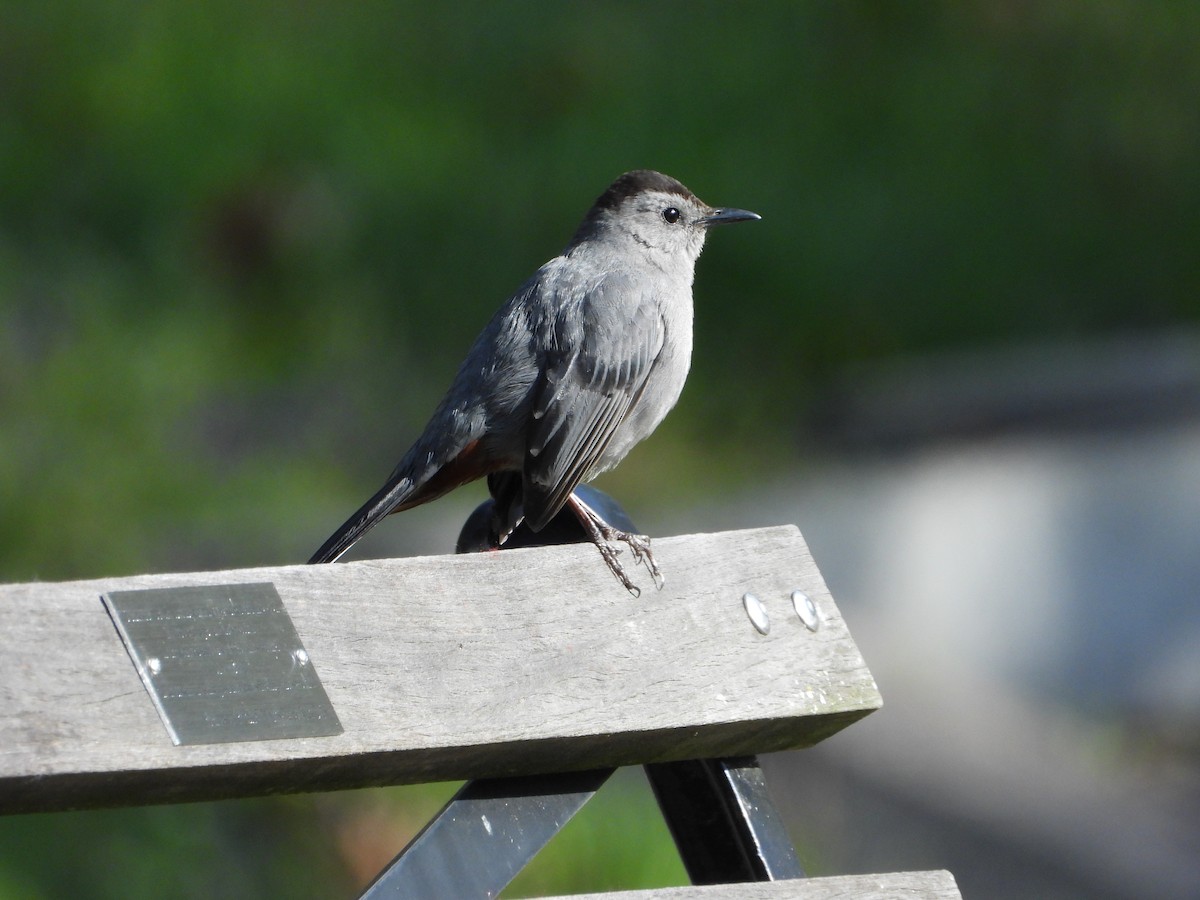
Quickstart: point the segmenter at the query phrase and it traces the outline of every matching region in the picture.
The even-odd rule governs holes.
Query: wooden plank
[[[624,892],[569,895],[569,900],[848,900],[916,900],[961,900],[961,894],[951,873],[947,871],[929,871],[875,875],[857,875],[737,884],[679,887]],[[568,900],[567,896],[544,900]]]
[[[654,544],[668,584],[634,599],[618,585],[588,545],[480,554],[0,586],[0,813],[125,805],[571,770],[668,760],[766,752],[810,745],[880,706],[877,689],[798,531],[791,526],[659,539]],[[344,727],[344,734],[330,737],[175,747],[171,742],[99,598],[110,590],[265,581],[275,583]],[[799,588],[815,599],[827,621],[813,634],[791,607],[790,593]],[[741,599],[747,590],[762,598],[773,622],[768,636],[752,628]]]

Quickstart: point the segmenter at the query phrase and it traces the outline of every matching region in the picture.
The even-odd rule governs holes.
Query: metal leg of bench
[[[693,884],[711,884],[803,878],[804,874],[789,835],[769,795],[757,759],[752,757],[646,764],[644,768]]]
[[[616,770],[605,769],[557,775],[476,780],[466,784],[360,896],[366,900],[387,898],[493,898],[578,811]]]

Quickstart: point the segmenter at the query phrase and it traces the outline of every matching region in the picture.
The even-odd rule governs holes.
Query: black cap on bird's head
[[[678,195],[682,198],[698,202],[700,201],[689,189],[676,179],[653,170],[634,170],[619,176],[594,203],[593,210],[618,210],[623,202],[633,196],[651,191]]]

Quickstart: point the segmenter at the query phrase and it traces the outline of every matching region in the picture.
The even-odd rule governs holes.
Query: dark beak
[[[704,226],[709,227],[714,225],[762,219],[757,213],[741,209],[731,208],[720,208],[699,220]]]

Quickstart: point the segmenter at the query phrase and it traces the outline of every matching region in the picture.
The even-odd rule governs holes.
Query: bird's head
[[[612,245],[615,252],[644,254],[661,265],[672,262],[690,268],[701,253],[708,228],[718,224],[760,219],[756,213],[739,209],[710,207],[677,180],[652,170],[635,170],[622,175],[614,181],[592,206],[568,248],[568,252],[584,243],[601,242]]]

